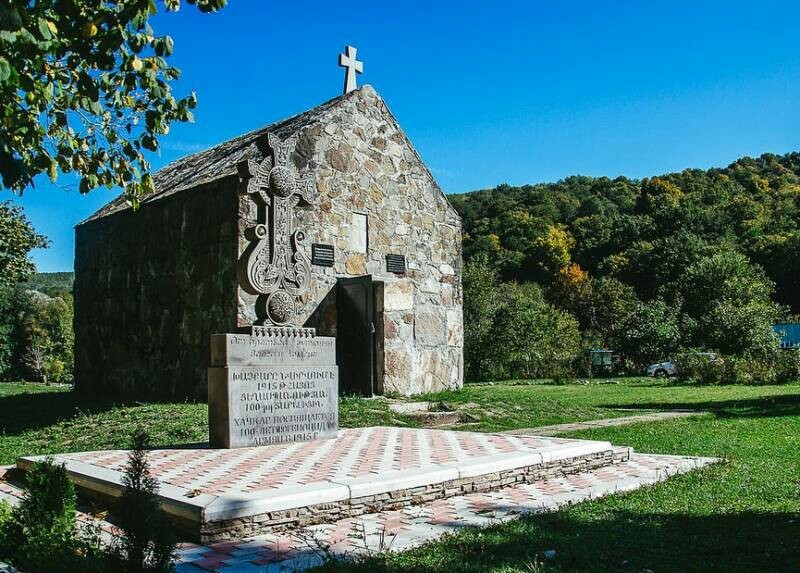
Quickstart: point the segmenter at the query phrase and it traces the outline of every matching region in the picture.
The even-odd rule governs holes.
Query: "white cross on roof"
[[[363,72],[363,62],[356,60],[357,49],[348,45],[345,49],[346,54],[339,54],[339,66],[347,69],[345,77],[344,88],[344,94],[346,94],[356,89],[357,89],[356,76],[357,72],[359,74]]]

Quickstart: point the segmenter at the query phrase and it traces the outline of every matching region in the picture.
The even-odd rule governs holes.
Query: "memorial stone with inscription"
[[[297,336],[274,329],[272,333],[251,335],[231,334],[212,335],[211,344],[212,366],[208,370],[210,435],[212,447],[231,448],[303,441],[336,437],[338,429],[338,384],[335,360],[335,340],[329,337]]]
[[[283,141],[270,133],[269,142],[274,156],[249,164],[250,180],[247,188],[253,200],[262,203],[263,218],[253,228],[253,247],[246,261],[243,287],[263,300],[262,324],[254,325],[245,333],[216,334],[211,336],[211,365],[208,370],[209,433],[212,448],[232,448],[298,442],[336,437],[338,430],[338,375],[334,337],[317,337],[314,329],[297,327],[297,301],[308,289],[310,268],[308,258],[298,247],[304,238],[303,230],[293,230],[291,211],[300,201],[313,205],[316,198],[313,180],[308,175],[302,178],[288,158],[297,143],[295,137]]]

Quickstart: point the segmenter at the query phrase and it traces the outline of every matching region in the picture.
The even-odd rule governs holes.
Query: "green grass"
[[[12,464],[19,456],[105,449],[126,448],[135,428],[141,424],[148,428],[153,444],[158,446],[202,442],[208,440],[207,407],[205,403],[170,403],[122,404],[113,402],[83,399],[63,387],[21,383],[0,383],[0,464]],[[349,427],[389,424],[413,426],[415,422],[409,418],[391,413],[384,400],[368,400],[357,398],[343,398],[340,402],[340,424]]]
[[[711,414],[692,418],[593,430],[571,434],[576,437],[602,439],[633,446],[637,451],[726,457],[727,462],[638,491],[580,504],[552,514],[530,517],[484,530],[467,530],[407,552],[346,568],[364,571],[499,572],[532,572],[532,563],[548,549],[556,549],[556,559],[545,562],[543,571],[656,571],[800,571],[800,385],[713,387],[679,386],[665,382],[633,379],[614,384],[564,385],[504,385],[467,387],[463,391],[425,396],[452,405],[472,403],[481,420],[475,430],[510,429],[626,414],[612,408],[675,408],[705,410]],[[207,436],[205,404],[151,404],[122,407],[107,403],[82,401],[66,390],[32,385],[0,384],[0,463],[11,463],[18,455],[125,446],[131,431],[137,424],[146,423],[157,444],[203,441]],[[385,401],[350,398],[341,400],[341,425],[412,424],[411,420],[389,413]]]
[[[460,391],[429,394],[418,399],[442,401],[454,406],[472,403],[478,407],[468,409],[481,420],[476,427],[468,428],[484,431],[497,431],[631,415],[637,412],[629,410],[655,410],[676,409],[709,410],[723,416],[732,409],[739,411],[743,408],[781,408],[784,403],[795,405],[800,398],[800,385],[772,386],[708,386],[682,385],[672,381],[640,378],[593,381],[587,384],[520,384],[468,385]]]

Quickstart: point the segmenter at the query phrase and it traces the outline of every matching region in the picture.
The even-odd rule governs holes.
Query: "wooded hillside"
[[[738,355],[771,345],[766,327],[774,320],[800,313],[800,152],[780,156],[768,153],[756,159],[742,158],[726,168],[703,170],[695,169],[639,180],[576,176],[554,183],[512,187],[508,185],[449,197],[463,218],[467,307],[476,266],[497,273],[496,280],[538,284],[550,304],[577,317],[585,346],[609,346],[625,351],[638,361],[651,360],[682,348],[707,348]]]

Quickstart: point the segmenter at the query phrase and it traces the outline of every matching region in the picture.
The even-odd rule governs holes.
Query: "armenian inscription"
[[[338,389],[336,366],[233,366],[209,369],[209,386],[217,390],[210,393],[209,412],[213,416],[211,442],[212,447],[234,448],[306,441],[336,437],[338,429]]]
[[[249,335],[229,334],[217,334],[211,336],[211,366],[239,365],[246,366],[269,365],[335,365],[335,339],[331,337],[314,337],[302,338],[287,336],[277,336],[261,337]]]
[[[332,267],[335,261],[335,255],[334,246],[329,244],[322,244],[314,243],[312,246],[312,253],[311,264],[313,265],[327,267]]]
[[[269,334],[220,334],[211,336],[211,366],[208,370],[209,425],[211,446],[217,448],[236,448],[335,438],[338,431],[338,370],[336,364],[335,338],[318,337],[303,329],[279,329]]]

